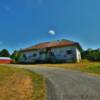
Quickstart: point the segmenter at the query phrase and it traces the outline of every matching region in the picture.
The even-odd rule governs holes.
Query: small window
[[[45,53],[44,51],[41,51],[40,54],[41,55]]]
[[[73,51],[71,50],[67,50],[67,54],[69,54],[69,55],[73,53]]]
[[[33,57],[36,57],[37,55],[38,54],[33,54]]]
[[[54,53],[53,52],[49,52],[50,56],[54,56]]]
[[[24,54],[23,53],[23,57],[26,61],[27,60],[27,56]]]

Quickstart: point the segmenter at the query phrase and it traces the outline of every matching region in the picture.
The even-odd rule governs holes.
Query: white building
[[[24,49],[20,51],[21,55],[19,61],[19,62],[26,63],[30,63],[39,62],[37,63],[44,62],[54,62],[52,63],[61,62],[79,62],[81,59],[81,53],[80,53],[82,49],[79,43],[67,40],[57,40],[59,41],[47,42],[41,43],[28,48]]]

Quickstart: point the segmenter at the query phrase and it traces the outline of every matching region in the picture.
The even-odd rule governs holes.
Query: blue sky
[[[100,46],[100,0],[0,0],[0,49],[6,48],[10,50],[11,51],[15,49],[25,48],[26,47],[40,42],[47,41],[62,39],[62,38],[80,42],[80,43],[84,49],[91,48],[99,48]]]

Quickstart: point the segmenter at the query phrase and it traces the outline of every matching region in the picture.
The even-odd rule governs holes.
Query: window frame
[[[66,53],[68,55],[72,55],[73,54],[73,50],[67,50]]]

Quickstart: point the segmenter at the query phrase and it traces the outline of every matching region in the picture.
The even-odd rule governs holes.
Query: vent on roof
[[[62,40],[56,40],[57,42],[66,41],[65,39],[60,39]]]
[[[60,42],[62,40],[57,40],[57,42]]]
[[[62,39],[61,41],[68,41],[66,39]]]
[[[60,39],[62,40],[57,40],[58,42],[65,41],[69,41],[65,39]]]

